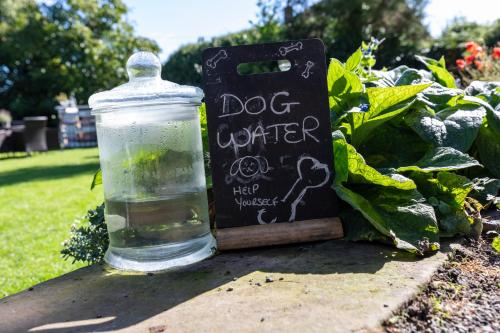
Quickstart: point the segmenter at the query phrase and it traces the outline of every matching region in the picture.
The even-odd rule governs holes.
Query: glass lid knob
[[[160,60],[157,56],[150,52],[144,51],[133,53],[133,55],[128,59],[126,66],[128,75],[130,81],[140,78],[156,78],[160,79],[161,75],[161,64]]]

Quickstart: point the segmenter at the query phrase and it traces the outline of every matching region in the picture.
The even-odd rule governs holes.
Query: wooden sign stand
[[[203,75],[215,208],[216,237],[219,251],[332,239],[343,237],[342,226],[337,214],[338,208],[335,194],[331,187],[334,178],[333,157],[326,76],[326,59],[323,43],[318,38],[277,43],[210,48],[203,51]],[[285,60],[290,64],[288,70],[241,74],[238,69],[240,65],[256,66],[260,64]]]
[[[255,225],[240,227],[217,229],[216,235],[218,250],[223,251],[248,248],[308,242],[343,238],[343,231],[341,221],[337,216],[330,218],[316,219],[286,223],[279,223],[264,225]]]

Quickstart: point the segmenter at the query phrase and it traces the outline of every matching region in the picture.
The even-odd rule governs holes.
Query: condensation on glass
[[[138,52],[131,56],[126,64],[130,81],[111,90],[92,95],[88,102],[96,119],[99,151],[105,198],[105,215],[110,241],[104,260],[117,269],[149,272],[163,270],[196,262],[214,254],[216,245],[210,230],[200,125],[198,109],[204,94],[200,88],[184,86],[160,79],[161,65],[159,59],[151,52]]]

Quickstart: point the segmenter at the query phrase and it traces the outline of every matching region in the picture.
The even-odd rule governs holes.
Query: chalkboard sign
[[[214,195],[215,199],[217,228],[224,228],[297,221],[333,217],[336,213],[336,199],[331,187],[333,176],[333,157],[326,77],[326,61],[323,42],[318,39],[304,40],[265,44],[210,48],[203,51],[203,75]],[[238,64],[285,60],[291,63],[288,71],[240,75],[237,70]]]

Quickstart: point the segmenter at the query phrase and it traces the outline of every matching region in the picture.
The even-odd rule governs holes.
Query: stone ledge
[[[99,265],[87,267],[35,286],[32,291],[26,291],[0,300],[1,332],[108,332],[225,332],[330,332],[379,331],[381,322],[419,290],[420,286],[428,281],[432,274],[446,259],[447,245],[443,251],[424,259],[416,260],[412,255],[395,251],[391,248],[373,244],[353,243],[342,241],[330,241],[320,243],[225,253],[188,267],[157,275],[120,275]],[[270,277],[274,282],[266,282],[266,277]]]

